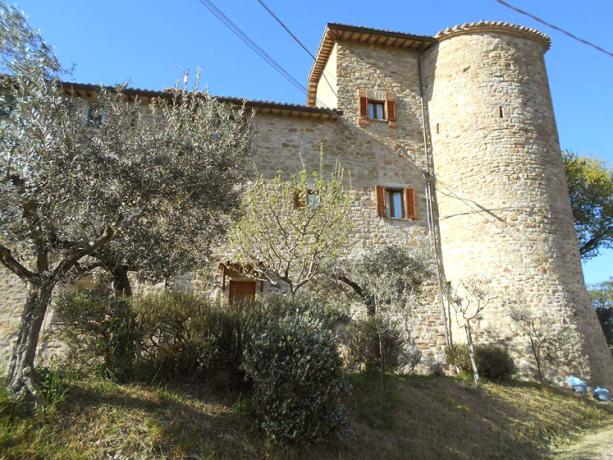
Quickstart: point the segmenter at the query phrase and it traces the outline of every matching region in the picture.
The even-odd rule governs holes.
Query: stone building
[[[437,266],[437,281],[415,316],[414,334],[417,345],[429,355],[441,350],[450,339],[462,341],[462,333],[447,300],[448,288],[470,278],[489,280],[497,300],[482,313],[479,338],[505,342],[512,349],[521,370],[529,374],[533,366],[527,340],[510,319],[501,299],[514,295],[535,312],[547,312],[551,322],[571,335],[560,353],[567,364],[549,372],[551,378],[558,379],[572,371],[599,384],[613,386],[613,362],[584,284],[543,55],[551,45],[548,37],[538,31],[506,23],[480,22],[449,28],[432,37],[336,24],[327,24],[309,79],[306,106],[258,101],[246,101],[256,112],[256,135],[253,146],[254,159],[262,173],[295,172],[304,164],[309,168],[319,167],[321,145],[325,152],[324,160],[331,168],[338,160],[348,174],[353,224],[352,246],[367,248],[390,243],[429,247]],[[0,353],[5,360],[12,332],[16,327],[24,291],[18,279],[4,273],[0,279]],[[223,294],[235,297],[255,295],[256,283],[229,269],[224,272]],[[85,100],[96,91],[96,86],[70,84]],[[146,99],[161,94],[154,91],[128,90]]]

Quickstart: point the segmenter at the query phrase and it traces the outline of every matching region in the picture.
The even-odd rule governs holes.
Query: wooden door
[[[229,280],[229,303],[247,303],[255,301],[256,285],[256,281],[241,281]]]

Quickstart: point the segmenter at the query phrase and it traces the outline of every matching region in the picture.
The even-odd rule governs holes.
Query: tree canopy
[[[597,256],[600,250],[613,247],[613,171],[602,161],[578,155],[570,151],[564,151],[563,156],[564,166],[568,185],[572,211],[574,219],[581,257],[586,260]]]
[[[37,383],[34,360],[41,325],[55,287],[75,269],[86,270],[92,260],[144,269],[153,277],[170,275],[188,267],[210,253],[210,248],[224,231],[239,198],[239,185],[243,180],[252,133],[251,119],[244,107],[225,105],[204,93],[193,93],[178,89],[145,105],[137,98],[128,98],[121,87],[99,90],[95,99],[95,123],[87,123],[82,100],[72,97],[59,79],[62,70],[57,59],[37,31],[31,28],[20,11],[0,1],[0,65],[6,76],[1,80],[0,105],[5,109],[0,120],[0,262],[27,283],[28,293],[8,369],[9,388],[16,394],[36,397]]]
[[[339,170],[330,177],[316,171],[311,173],[304,169],[286,179],[280,174],[271,179],[259,177],[248,187],[243,200],[241,217],[230,234],[231,248],[245,271],[258,278],[269,282],[273,285],[288,289],[292,295],[319,275],[323,269],[338,258],[348,240],[351,224],[349,213],[349,199],[343,189],[342,176]]]

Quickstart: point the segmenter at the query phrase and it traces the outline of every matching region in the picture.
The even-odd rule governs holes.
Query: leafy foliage
[[[122,380],[130,375],[140,351],[141,332],[130,304],[126,298],[112,296],[108,290],[99,287],[88,289],[81,289],[64,292],[57,297],[56,310],[61,320],[60,333],[69,348],[67,361],[72,362],[74,367],[97,368],[106,376]]]
[[[421,353],[412,345],[407,342],[404,332],[398,323],[377,315],[378,316],[369,316],[364,319],[354,320],[349,326],[348,358],[351,367],[358,370],[377,371],[381,368],[381,359],[382,353],[384,366],[391,371],[411,373],[421,360]]]
[[[333,332],[330,327],[329,316],[322,310],[296,300],[286,305],[285,311],[278,309],[279,301],[270,309],[264,304],[258,306],[249,314],[245,328],[245,358],[243,366],[248,376],[253,382],[253,406],[261,427],[271,438],[281,443],[296,441],[318,441],[336,432],[345,424],[346,416],[341,400],[348,388],[342,372],[342,367]]]
[[[579,241],[580,252],[582,259],[589,259],[596,256],[601,249],[613,247],[613,171],[603,162],[596,159],[580,156],[570,151],[564,151],[563,156],[564,165],[577,236]]]
[[[515,366],[513,360],[507,350],[501,346],[491,345],[477,345],[475,348],[475,358],[479,374],[486,378],[495,381],[507,380],[515,373]],[[467,344],[454,344],[445,348],[445,354],[447,359],[447,363],[457,368],[462,372],[468,374],[472,372],[472,366]]]
[[[411,371],[417,363],[411,364],[421,359],[421,355],[411,345],[411,326],[413,310],[419,299],[423,285],[432,276],[432,270],[421,250],[393,244],[384,246],[373,250],[356,253],[343,262],[333,276],[350,289],[354,297],[364,305],[371,319],[355,325],[352,343],[354,359],[371,370],[378,363],[383,386],[387,365],[396,371],[400,366],[400,357],[404,355],[404,363]],[[388,345],[390,350],[385,350]]]
[[[60,82],[61,68],[52,51],[17,9],[0,2],[0,65],[7,76],[0,81],[0,107],[12,106],[0,120],[0,262],[27,283],[29,292],[8,369],[10,387],[16,396],[36,398],[35,353],[42,321],[56,285],[75,271],[81,275],[96,265],[127,270],[139,268],[152,278],[165,277],[192,266],[210,254],[210,248],[224,232],[238,196],[237,186],[244,178],[245,156],[251,141],[251,120],[244,108],[221,104],[205,93],[192,93],[178,89],[146,106],[137,97],[129,103],[123,88],[99,90],[96,97],[95,123],[87,123],[81,101],[71,97],[68,88]]]
[[[135,193],[132,189],[140,187],[140,196],[136,202],[135,217],[122,225],[122,231],[110,243],[93,255],[111,272],[118,266],[127,271],[138,271],[139,278],[151,281],[163,280],[207,263],[214,245],[219,244],[236,215],[241,195],[240,185],[248,176],[248,155],[252,134],[251,118],[244,108],[221,103],[206,93],[196,91],[196,85],[191,93],[184,89],[176,89],[166,98],[158,98],[145,108],[138,99],[132,104],[114,103],[121,95],[110,95],[103,90],[98,97],[105,112],[98,134],[103,141],[103,154],[122,161],[125,165],[116,167],[121,171],[125,189],[114,191],[126,202]]]
[[[242,207],[242,216],[232,231],[230,237],[232,248],[242,266],[257,278],[266,280],[273,285],[287,288],[292,295],[319,275],[326,266],[336,261],[347,241],[350,230],[349,200],[343,189],[342,174],[338,171],[329,179],[321,172],[310,173],[304,169],[286,180],[279,174],[270,180],[259,176],[245,194]]]
[[[149,380],[156,379],[170,381],[195,381],[206,379],[214,383],[227,385],[241,383],[243,375],[240,369],[243,349],[242,340],[242,319],[241,312],[235,308],[214,303],[204,297],[188,293],[176,292],[160,293],[134,299],[131,303],[141,333],[139,365],[139,374]]]
[[[57,302],[57,309],[63,320],[61,330],[70,349],[72,361],[88,368],[97,368],[105,376],[120,380],[137,379],[148,381],[190,381],[223,379],[224,384],[240,382],[242,378],[240,367],[242,356],[241,314],[235,309],[215,304],[203,297],[187,293],[173,292],[149,295],[132,299],[114,297],[105,289],[95,288],[75,291],[63,294]]]
[[[356,252],[351,257],[344,261],[336,274],[336,278],[350,286],[357,297],[368,309],[369,314],[384,313],[395,315],[400,315],[404,319],[408,319],[425,282],[429,280],[432,275],[431,267],[421,248],[412,249],[396,244],[390,244],[371,250]]]

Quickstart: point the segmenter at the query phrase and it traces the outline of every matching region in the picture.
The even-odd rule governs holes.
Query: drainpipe
[[[427,218],[431,247],[432,251],[435,256],[436,272],[439,289],[439,298],[444,324],[446,343],[448,346],[452,344],[451,321],[448,287],[445,274],[442,257],[440,230],[438,219],[438,209],[436,195],[434,166],[430,139],[429,116],[427,106],[425,102],[422,69],[422,60],[424,52],[423,46],[419,51],[418,60],[418,68],[422,123],[422,130],[425,156],[426,158],[426,169],[423,174],[425,185],[427,212]]]

